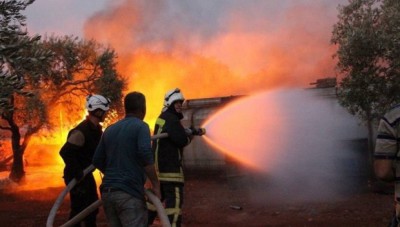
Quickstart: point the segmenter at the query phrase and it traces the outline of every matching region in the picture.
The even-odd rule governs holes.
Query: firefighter
[[[162,133],[168,133],[168,137],[153,141],[152,147],[155,157],[157,174],[160,182],[161,198],[165,205],[166,212],[172,227],[181,225],[182,219],[181,211],[183,203],[183,198],[184,176],[182,164],[183,152],[183,148],[191,142],[192,136],[188,136],[181,122],[182,117],[183,119],[182,106],[184,99],[182,92],[177,88],[166,93],[164,100],[164,106],[160,115],[156,121],[154,132],[155,135]],[[156,216],[155,206],[148,204],[149,214],[149,225],[152,224]]]
[[[102,128],[99,122],[103,122],[109,109],[110,100],[100,95],[89,95],[86,99],[86,108],[88,112],[88,116],[80,123],[68,133],[67,141],[60,150],[60,154],[65,164],[64,173],[63,177],[66,185],[67,185],[75,178],[78,182],[74,188],[70,192],[70,212],[69,219],[73,218],[87,207],[98,200],[98,197],[96,183],[92,173],[90,173],[83,177],[83,170],[87,168],[92,162],[93,155],[102,135]],[[86,227],[92,227],[96,226],[96,217],[98,212],[97,208],[82,221]],[[80,227],[80,224],[75,225]]]
[[[375,173],[378,179],[389,182],[394,182],[395,187],[394,192],[394,213],[393,217],[389,226],[399,226],[400,208],[400,181],[398,180],[400,175],[400,160],[399,162],[400,155],[399,151],[400,143],[400,105],[397,105],[386,113],[380,121],[378,128],[376,141],[374,153],[374,167]]]

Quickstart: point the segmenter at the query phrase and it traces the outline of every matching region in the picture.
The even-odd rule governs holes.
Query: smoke
[[[252,169],[250,176],[255,176],[251,182],[240,182],[241,187],[248,185],[256,199],[261,202],[265,199],[277,201],[294,201],[299,200],[314,201],[335,199],[354,191],[366,169],[362,167],[367,150],[361,150],[363,144],[361,139],[366,138],[366,130],[358,123],[357,119],[349,114],[339,105],[334,97],[325,97],[320,93],[327,89],[315,90],[276,90],[247,97],[229,105],[212,116],[204,125],[207,130],[207,138],[209,142],[217,146],[220,151],[232,157]]]
[[[155,119],[161,109],[163,97],[166,91],[179,86],[187,98],[195,98],[247,94],[277,87],[304,87],[317,78],[334,76],[335,61],[331,58],[336,48],[330,45],[331,30],[337,15],[336,5],[345,0],[305,1],[260,1],[254,0],[246,1],[236,0],[222,1],[201,0],[186,2],[171,0],[162,1],[126,0],[108,4],[107,8],[94,14],[85,24],[85,36],[106,43],[115,48],[119,56],[118,63],[119,70],[129,78],[129,90],[140,90],[146,95],[150,108],[147,119]]]

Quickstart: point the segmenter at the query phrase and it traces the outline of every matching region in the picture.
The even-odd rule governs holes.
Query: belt
[[[103,193],[108,193],[113,192],[120,191],[120,189],[114,188],[102,188],[101,191]]]

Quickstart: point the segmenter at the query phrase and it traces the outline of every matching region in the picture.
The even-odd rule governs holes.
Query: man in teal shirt
[[[145,201],[144,185],[147,176],[152,184],[152,189],[156,196],[161,197],[160,194],[159,182],[155,171],[153,154],[151,150],[151,142],[149,126],[143,121],[146,111],[146,104],[145,97],[142,93],[136,92],[132,92],[127,94],[124,100],[125,111],[126,115],[125,118],[108,127],[104,132],[93,158],[93,165],[101,171],[104,175],[100,188],[103,205],[110,226],[147,226],[147,209]]]

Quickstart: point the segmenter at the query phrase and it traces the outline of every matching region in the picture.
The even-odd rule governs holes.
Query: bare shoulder
[[[77,130],[73,130],[75,131],[72,131],[70,136],[68,138],[68,142],[77,146],[83,146],[85,141],[85,139],[84,135],[81,131]]]

